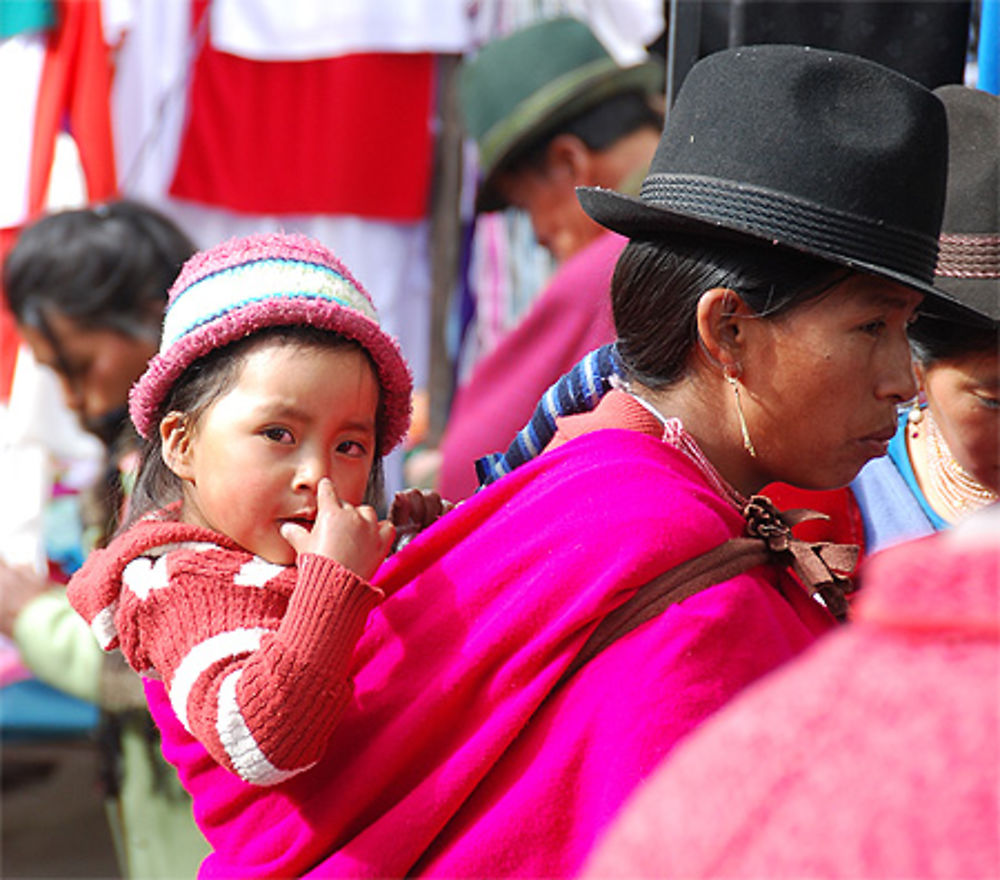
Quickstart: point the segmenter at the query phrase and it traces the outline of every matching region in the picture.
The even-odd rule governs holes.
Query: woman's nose
[[[911,399],[916,395],[918,389],[913,367],[912,354],[907,337],[903,334],[902,339],[895,342],[887,359],[879,390],[879,396],[901,403]]]

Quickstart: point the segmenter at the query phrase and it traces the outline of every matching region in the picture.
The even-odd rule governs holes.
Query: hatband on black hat
[[[950,140],[948,183],[934,285],[971,309],[994,322],[1000,321],[1000,97],[980,90],[958,85],[947,85],[934,91],[946,108]]]

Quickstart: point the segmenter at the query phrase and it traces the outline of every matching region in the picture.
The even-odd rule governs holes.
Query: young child
[[[146,443],[126,526],[106,549],[92,554],[68,587],[70,599],[108,651],[119,647],[134,670],[162,681],[178,719],[214,760],[253,785],[272,786],[302,772],[318,761],[351,693],[348,670],[353,649],[381,592],[367,583],[391,548],[395,526],[378,518],[374,508],[381,490],[381,457],[401,441],[409,422],[411,377],[395,341],[380,329],[371,298],[334,256],[319,243],[298,235],[261,235],[231,241],[191,257],[170,290],[160,350],[130,393],[130,416]],[[433,499],[404,497],[401,518],[430,519],[442,511]]]

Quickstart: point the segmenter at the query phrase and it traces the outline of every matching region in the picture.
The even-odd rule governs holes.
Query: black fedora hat
[[[662,239],[676,233],[749,238],[799,250],[833,262],[894,280],[940,298],[932,285],[944,199],[947,164],[947,127],[943,105],[929,90],[895,71],[856,56],[792,45],[760,45],[722,51],[700,60],[685,77],[638,198],[599,188],[578,188],[580,203],[596,222],[630,237]]]
[[[960,85],[948,85],[934,91],[946,108],[950,138],[948,184],[934,285],[969,308],[995,323],[1000,321],[1000,96]]]

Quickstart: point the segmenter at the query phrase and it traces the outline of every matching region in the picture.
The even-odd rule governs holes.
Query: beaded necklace
[[[662,441],[682,452],[691,460],[716,492],[737,509],[743,511],[747,503],[747,498],[727,482],[702,452],[696,441],[684,428],[680,419],[676,417],[666,417],[651,404],[633,391],[623,382],[612,382],[613,387],[623,390],[658,419],[663,426]]]
[[[923,414],[927,429],[927,453],[928,479],[935,493],[946,505],[949,519],[956,520],[997,500],[998,494],[980,483],[959,464],[951,453],[929,409],[925,409]]]

